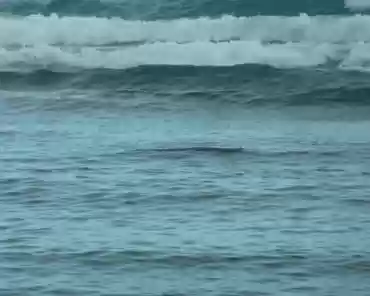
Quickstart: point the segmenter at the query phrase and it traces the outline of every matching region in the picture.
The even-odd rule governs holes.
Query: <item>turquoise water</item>
[[[300,1],[281,1],[281,6],[271,1],[177,1],[163,1],[102,1],[2,2],[0,24],[0,203],[0,295],[154,295],[178,296],[193,295],[304,295],[367,296],[370,288],[370,219],[368,214],[370,202],[370,136],[369,66],[370,16],[358,15],[337,1]]]

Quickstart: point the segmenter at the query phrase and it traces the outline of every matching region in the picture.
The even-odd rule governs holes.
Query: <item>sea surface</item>
[[[368,296],[370,292],[370,15],[367,10],[370,0],[307,0],[46,0],[40,1],[0,0],[0,296],[307,296]]]

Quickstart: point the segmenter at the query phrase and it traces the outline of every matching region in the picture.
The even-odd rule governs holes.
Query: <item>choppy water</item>
[[[0,295],[128,295],[172,296],[205,295],[236,296],[259,295],[303,295],[368,296],[370,289],[370,75],[370,17],[366,13],[367,1],[279,1],[166,1],[86,1],[2,1],[0,5],[0,99]]]

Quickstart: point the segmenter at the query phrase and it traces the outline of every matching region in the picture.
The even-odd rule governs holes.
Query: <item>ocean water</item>
[[[45,0],[41,1],[1,0],[0,6],[0,296],[72,295],[131,296],[294,296],[369,296],[370,287],[370,16],[367,11],[370,1],[274,0]]]

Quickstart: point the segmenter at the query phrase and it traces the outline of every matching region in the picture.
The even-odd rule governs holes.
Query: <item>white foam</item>
[[[60,66],[90,68],[124,69],[144,65],[182,65],[205,66],[226,66],[246,64],[263,64],[281,68],[294,67],[305,67],[321,65],[333,60],[342,65],[343,68],[364,68],[370,62],[370,49],[367,44],[370,40],[370,17],[361,15],[342,17],[327,16],[313,17],[302,15],[294,17],[260,16],[238,18],[230,16],[214,19],[207,18],[144,22],[138,21],[128,21],[117,18],[110,19],[87,17],[63,17],[34,15],[27,17],[0,17],[0,69],[30,65],[40,68]]]
[[[170,42],[189,42],[235,40],[253,41],[304,42],[339,42],[344,43],[349,42],[370,41],[370,16],[324,17],[312,17],[305,15],[293,17],[269,16],[239,17],[226,16],[215,19],[206,18],[192,19],[181,19],[169,21],[154,21],[150,22],[136,21],[127,21],[119,18],[73,17],[58,17],[54,15],[49,17],[35,15],[21,18],[0,17],[0,46],[53,44],[66,45],[100,45],[120,43],[165,41]]]
[[[368,0],[345,0],[345,6],[354,10],[360,10],[369,9],[370,7],[370,1]]]
[[[61,65],[65,66],[85,68],[97,68],[124,69],[144,65],[183,65],[206,66],[228,66],[246,64],[264,64],[282,68],[293,67],[305,67],[323,64],[337,56],[338,49],[329,44],[314,45],[310,44],[275,44],[265,45],[255,41],[234,41],[221,43],[203,42],[194,42],[185,44],[171,43],[160,43],[146,44],[134,47],[118,47],[107,50],[90,47],[82,48],[78,50],[72,49],[63,49],[48,45],[10,50],[4,48],[0,50],[0,68],[7,68],[17,65],[25,64],[43,68]]]
[[[360,43],[356,46],[352,47],[348,54],[343,60],[340,66],[342,69],[351,70],[356,70],[369,72],[370,70],[370,44]]]

